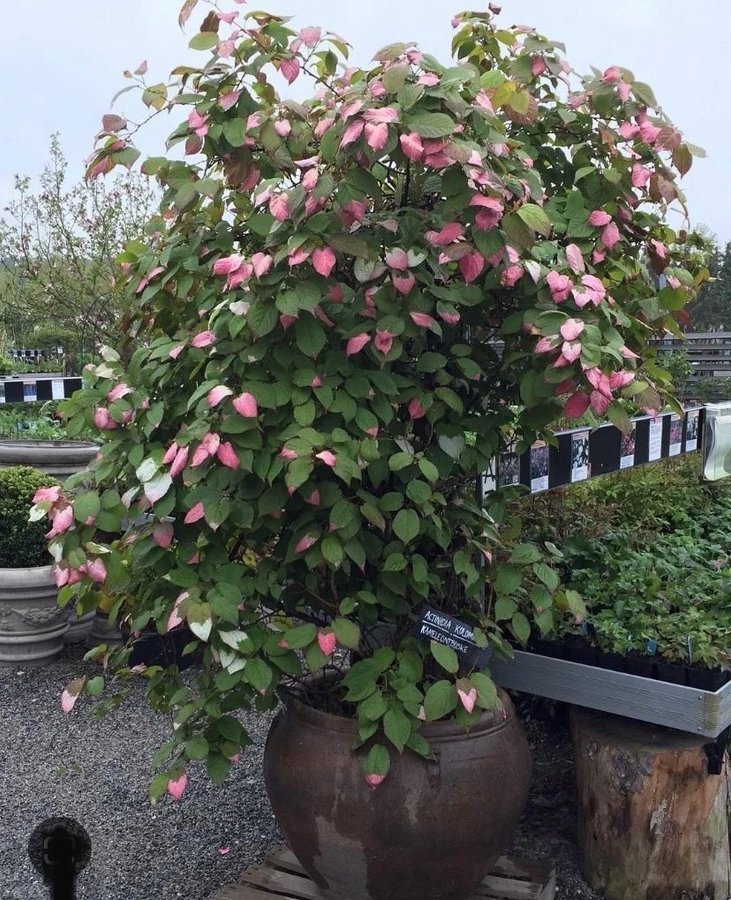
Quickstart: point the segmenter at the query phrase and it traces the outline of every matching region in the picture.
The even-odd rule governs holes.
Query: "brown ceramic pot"
[[[275,817],[295,855],[329,900],[462,900],[479,883],[508,844],[526,802],[530,776],[530,757],[527,741],[506,693],[499,691],[506,712],[486,713],[469,733],[452,720],[425,725],[421,731],[436,752],[436,760],[429,762],[408,751],[400,756],[393,750],[390,774],[375,790],[365,783],[361,755],[350,751],[358,727],[354,720],[330,715],[290,698],[271,726],[265,751],[264,776]]]

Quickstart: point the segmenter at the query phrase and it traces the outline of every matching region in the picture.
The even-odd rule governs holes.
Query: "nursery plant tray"
[[[714,692],[633,675],[593,666],[516,650],[512,661],[492,660],[491,671],[495,681],[503,687],[577,705],[715,738],[731,725],[731,681]]]
[[[209,900],[292,900],[321,900],[322,894],[287,847],[283,847],[271,852],[264,865],[246,870],[237,884],[224,887]],[[556,876],[554,867],[548,862],[527,862],[502,856],[495,864],[491,873],[471,895],[469,900],[554,900],[556,888]]]

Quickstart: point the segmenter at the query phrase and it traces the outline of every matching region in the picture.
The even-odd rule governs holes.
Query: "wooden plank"
[[[318,887],[306,876],[304,877],[290,873],[276,870],[269,867],[262,867],[249,870],[240,878],[240,883],[268,889],[270,894],[277,894],[298,900],[322,900],[321,894]]]
[[[581,664],[516,650],[512,661],[494,660],[491,666],[493,677],[501,686],[541,696],[714,738],[731,724],[731,681],[715,693]]]
[[[306,874],[303,868],[289,848],[283,845],[268,854],[266,866],[247,869],[242,876],[238,885],[225,887],[210,900],[302,900],[321,900],[321,893]],[[529,861],[502,856],[495,864],[491,872],[468,900],[553,900],[555,893],[555,868],[547,861]]]

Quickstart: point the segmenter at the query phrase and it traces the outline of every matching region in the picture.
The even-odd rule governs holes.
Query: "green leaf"
[[[245,120],[239,117],[238,118],[228,119],[223,123],[223,134],[228,143],[235,148],[241,147],[245,142],[246,137]]]
[[[321,541],[320,549],[324,558],[329,564],[335,568],[339,568],[342,562],[343,556],[343,547],[339,539],[333,535],[329,535]]]
[[[335,618],[332,623],[332,627],[339,644],[350,649],[357,650],[360,645],[361,632],[359,626],[354,622],[348,619],[342,618]]]
[[[390,709],[385,714],[383,718],[383,726],[386,736],[397,749],[401,753],[411,734],[411,721],[407,715],[402,711],[397,709]]]
[[[494,583],[495,589],[498,594],[507,595],[514,593],[520,586],[522,582],[522,575],[520,570],[510,565],[505,565],[500,568]]]
[[[306,355],[313,358],[316,357],[323,348],[326,342],[326,336],[322,327],[313,317],[307,315],[297,320],[295,327],[296,340],[298,348]]]
[[[480,672],[473,672],[469,678],[478,691],[478,702],[481,707],[485,709],[498,709],[502,707],[502,703],[499,698],[495,684],[489,676]]]
[[[81,523],[85,523],[90,519],[95,520],[100,511],[101,505],[99,495],[94,491],[89,491],[81,494],[73,501],[73,511],[76,520]]]
[[[456,652],[450,647],[438,642],[431,640],[430,645],[431,653],[441,667],[452,674],[458,673],[459,665],[459,661]]]
[[[518,640],[525,644],[529,639],[531,630],[529,621],[524,614],[520,612],[516,612],[513,616],[511,622],[511,629]]]
[[[434,482],[438,481],[439,477],[439,472],[436,466],[431,461],[424,459],[420,459],[418,465],[419,468],[422,473],[429,481]]]
[[[430,686],[426,693],[424,700],[424,710],[427,721],[434,721],[442,718],[452,712],[456,706],[458,698],[454,684],[445,680],[440,680]]]
[[[209,745],[207,740],[201,735],[195,735],[186,742],[185,747],[185,752],[187,757],[192,760],[203,760],[208,756],[209,750]]]
[[[517,210],[517,214],[528,226],[546,237],[550,236],[553,227],[551,222],[547,215],[542,208],[534,204],[525,204]]]
[[[520,544],[513,549],[510,558],[510,562],[520,565],[530,564],[542,561],[542,555],[539,549],[534,544]]]
[[[533,570],[535,574],[543,583],[547,587],[549,591],[554,591],[558,589],[560,581],[557,573],[547,565],[544,563],[540,563],[533,566]]]
[[[375,744],[370,750],[364,762],[364,769],[367,775],[380,775],[385,777],[388,773],[390,766],[390,756],[388,751],[383,745]]]
[[[317,634],[317,627],[313,624],[307,623],[293,628],[283,634],[283,638],[288,648],[294,650],[301,649],[313,642],[316,638]]]
[[[278,316],[277,310],[274,305],[257,302],[252,305],[248,313],[247,318],[249,325],[256,336],[261,337],[267,334],[273,330],[277,324]]]
[[[100,696],[104,689],[105,682],[103,676],[96,676],[87,680],[85,687],[88,694],[92,696]]]
[[[406,545],[411,541],[419,534],[420,526],[419,516],[414,509],[401,509],[397,514],[393,522],[393,529],[398,538]]]
[[[216,46],[219,42],[218,33],[206,31],[197,33],[189,42],[189,48],[195,50],[209,50]]]
[[[227,776],[231,767],[231,762],[225,757],[218,753],[214,753],[208,756],[207,765],[207,771],[208,775],[214,783],[221,783]]]
[[[453,134],[455,127],[455,122],[451,117],[444,113],[435,113],[422,110],[419,110],[406,116],[406,125],[414,132],[426,138],[435,138],[444,137]]]

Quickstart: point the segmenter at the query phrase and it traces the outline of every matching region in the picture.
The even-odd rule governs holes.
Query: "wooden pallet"
[[[238,884],[224,887],[210,900],[297,900],[322,900],[322,894],[287,847],[281,847],[271,853],[267,858],[265,865],[245,870]],[[492,871],[468,900],[553,900],[556,888],[556,871],[549,862],[530,862],[502,857],[496,863]]]

